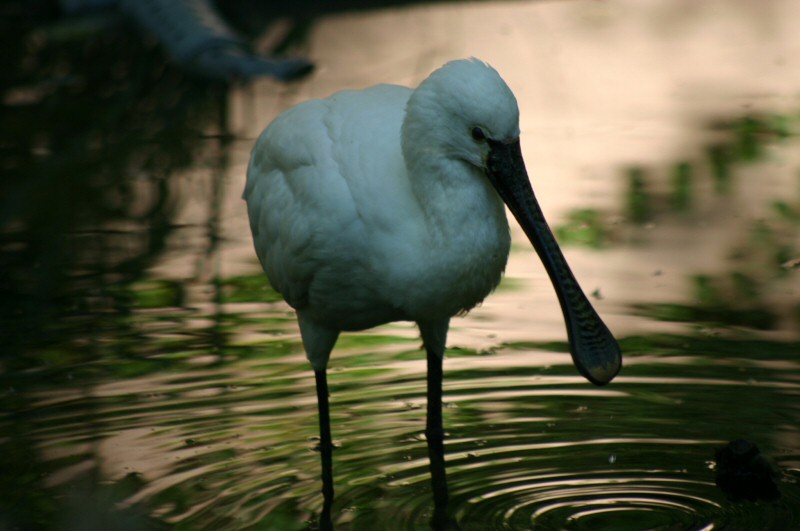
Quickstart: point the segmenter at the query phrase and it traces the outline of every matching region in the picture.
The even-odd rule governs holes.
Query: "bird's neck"
[[[492,236],[494,231],[508,231],[503,203],[483,173],[478,169],[465,162],[441,157],[422,157],[417,158],[409,170],[412,187],[427,221],[429,234],[438,243],[445,243],[485,234],[487,238]]]
[[[510,245],[510,237],[503,203],[486,178],[479,170],[458,162],[421,164],[418,158],[411,177],[413,190],[423,215],[424,226],[420,226],[420,254],[405,272],[408,278],[407,286],[423,286],[410,303],[408,313],[413,319],[449,317],[468,310],[483,300],[498,283],[505,267]]]

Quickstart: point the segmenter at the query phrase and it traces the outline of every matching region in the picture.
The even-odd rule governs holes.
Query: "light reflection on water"
[[[412,84],[448,58],[475,54],[495,64],[520,97],[527,164],[551,225],[561,225],[575,207],[597,207],[610,234],[605,249],[566,248],[572,268],[621,342],[626,356],[622,374],[610,387],[593,388],[575,373],[566,349],[562,319],[554,294],[531,251],[515,245],[503,286],[476,311],[453,322],[444,381],[446,449],[453,518],[462,529],[781,529],[800,527],[800,379],[796,271],[775,272],[771,252],[799,248],[791,208],[799,208],[796,88],[794,57],[781,47],[797,40],[778,25],[771,37],[786,66],[764,66],[762,79],[745,74],[761,63],[763,50],[753,44],[761,30],[740,17],[754,15],[743,1],[705,18],[692,24],[667,4],[637,12],[624,2],[550,2],[531,4],[440,6],[327,17],[310,37],[320,73],[308,83],[286,88],[267,81],[229,92],[229,127],[238,138],[224,142],[182,133],[200,146],[193,159],[150,181],[147,164],[131,161],[117,173],[138,179],[122,196],[131,200],[129,216],[74,229],[76,255],[63,313],[25,333],[4,376],[0,425],[3,467],[15,472],[0,497],[38,510],[43,527],[101,529],[103,517],[133,529],[171,524],[180,529],[314,529],[321,505],[314,378],[304,357],[293,315],[267,288],[255,260],[239,195],[252,138],[273,114],[298,100],[386,80]],[[330,372],[336,498],[333,521],[341,529],[423,529],[433,516],[424,430],[425,363],[414,326],[398,324],[340,338]],[[777,465],[780,500],[735,503],[715,486],[714,450],[739,437],[755,442]],[[705,151],[716,141],[731,150],[748,134],[743,121],[726,128],[706,124],[713,117],[739,116],[743,104],[748,111],[785,115],[793,131],[784,138],[757,128],[759,156],[745,162],[730,154],[732,191],[716,193]],[[625,207],[630,164],[645,166],[652,219],[635,225]],[[695,169],[692,209],[684,213],[669,207],[673,164],[690,159]],[[414,48],[398,60],[398,43],[425,33],[454,36],[431,53]],[[797,20],[792,2],[774,2],[762,23]],[[761,331],[745,312],[765,306],[778,314],[777,322]],[[711,57],[731,54],[739,61],[704,78]],[[702,51],[681,60],[655,60],[676,45]],[[12,277],[25,279],[48,266],[19,260]],[[132,151],[139,157],[155,143],[146,135]],[[17,322],[9,317],[3,331],[15,338]],[[18,247],[3,240],[4,261]],[[0,505],[1,526],[15,513]],[[755,279],[751,285],[734,274],[743,271]],[[719,45],[734,27],[738,38]],[[333,38],[356,33],[366,40]],[[662,22],[682,31],[665,33]]]
[[[708,356],[725,355],[724,343],[708,342],[715,351],[680,353],[678,362],[668,356],[641,356],[629,348],[631,376],[622,376],[610,388],[590,388],[575,374],[567,353],[550,355],[533,347],[515,347],[513,354],[465,354],[445,360],[445,415],[448,473],[456,520],[462,529],[521,529],[534,524],[543,529],[693,529],[772,524],[775,529],[800,518],[796,466],[798,405],[783,398],[785,391],[797,392],[798,385],[770,367],[709,363]],[[134,474],[144,482],[124,503],[143,503],[164,520],[192,528],[243,528],[261,523],[269,528],[302,528],[314,521],[321,502],[316,445],[317,426],[312,377],[304,364],[297,334],[286,349],[281,338],[273,351],[269,342],[228,345],[229,359],[188,357],[176,366],[137,377],[78,381],[82,394],[53,398],[46,393],[26,416],[47,460],[54,463],[85,454],[111,479]],[[337,354],[330,377],[337,496],[335,521],[344,529],[405,529],[426,527],[432,515],[428,465],[424,439],[425,365],[419,352],[405,342],[367,333],[354,335]],[[777,502],[735,505],[714,485],[713,450],[736,436],[750,438],[766,446],[784,472],[780,484],[784,496]],[[67,484],[87,464],[80,461],[48,477],[51,484]],[[247,315],[247,328],[259,328],[260,315],[269,320],[269,308]],[[782,425],[790,439],[779,442],[764,437]],[[170,337],[180,329],[156,333],[148,340]],[[288,335],[290,325],[282,323],[270,331]],[[790,349],[771,353],[780,362]],[[686,340],[666,337],[664,343]]]

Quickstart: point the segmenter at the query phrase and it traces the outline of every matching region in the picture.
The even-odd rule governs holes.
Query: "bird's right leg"
[[[448,502],[448,490],[446,476],[444,456],[444,435],[442,415],[442,383],[443,373],[442,369],[443,361],[439,354],[426,348],[428,365],[427,380],[427,408],[426,431],[432,485],[434,497],[434,502],[437,507],[445,507]]]
[[[432,487],[435,507],[440,510],[445,510],[448,503],[448,491],[445,467],[444,452],[444,434],[442,414],[442,399],[443,357],[449,320],[426,323],[418,323],[425,347],[427,360],[427,406],[426,435],[431,475]]]

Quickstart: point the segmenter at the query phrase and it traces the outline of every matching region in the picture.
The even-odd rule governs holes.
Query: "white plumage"
[[[388,85],[337,93],[326,99],[307,101],[281,114],[261,134],[251,154],[245,194],[256,251],[271,284],[297,312],[303,343],[316,375],[322,437],[324,483],[332,498],[326,369],[331,351],[340,331],[363,329],[391,321],[406,320],[418,322],[427,353],[429,369],[428,433],[432,464],[439,460],[444,478],[441,421],[441,364],[450,317],[476,306],[497,286],[506,263],[511,241],[503,202],[507,204],[536,248],[553,282],[564,312],[573,358],[580,372],[596,384],[608,383],[619,370],[621,361],[619,347],[578,286],[546,224],[531,189],[519,147],[519,111],[513,93],[493,68],[474,59],[453,61],[432,73],[417,89]]]
[[[297,311],[306,329],[313,334],[319,327],[355,331],[395,320],[429,321],[447,319],[476,305],[497,285],[506,263],[510,242],[503,204],[482,171],[485,145],[474,142],[469,131],[478,124],[503,139],[519,136],[516,99],[494,70],[477,60],[452,62],[432,75],[418,90],[384,84],[361,91],[342,91],[327,99],[304,102],[277,117],[258,139],[252,154],[245,193],[257,253],[271,283]],[[465,100],[442,96],[442,85],[455,79],[463,83]],[[314,368],[324,368],[327,359],[321,359],[309,352]],[[496,94],[496,101],[485,103],[476,96]]]

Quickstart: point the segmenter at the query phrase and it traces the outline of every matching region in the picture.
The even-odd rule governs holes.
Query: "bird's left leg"
[[[330,509],[334,497],[332,459],[333,444],[330,425],[329,396],[326,371],[328,360],[339,334],[338,330],[332,329],[318,323],[312,319],[307,318],[303,311],[298,311],[297,315],[304,347],[308,358],[312,365],[315,375],[318,406],[320,436],[321,472],[323,487],[324,504],[322,518],[329,518]]]
[[[334,496],[332,468],[332,452],[333,448],[330,424],[328,390],[326,374],[326,369],[315,370],[316,388],[318,405],[320,436],[320,443],[319,447],[321,456],[324,506],[323,512],[329,512]]]
[[[432,322],[418,323],[425,347],[427,360],[427,409],[426,434],[434,499],[434,503],[437,508],[446,508],[448,501],[448,492],[445,468],[444,453],[444,435],[442,413],[442,396],[443,358],[449,320]]]

